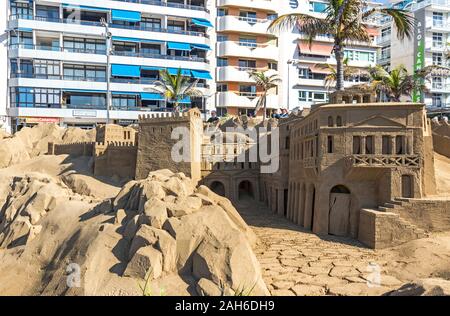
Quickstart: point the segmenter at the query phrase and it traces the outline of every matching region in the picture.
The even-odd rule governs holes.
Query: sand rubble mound
[[[262,279],[259,264],[252,250],[256,237],[227,199],[217,195],[204,186],[196,187],[185,174],[162,170],[150,173],[147,179],[127,182],[114,197],[101,199],[90,196],[92,189],[78,178],[69,178],[77,174],[68,167],[79,164],[61,156],[36,157],[0,171],[0,294],[9,295],[142,295],[143,291],[139,286],[146,280],[155,295],[232,295],[236,292],[247,291],[254,295],[269,295],[268,289]],[[55,164],[60,163],[60,167],[37,168],[44,158]],[[78,277],[70,280],[74,273]]]
[[[196,284],[196,289],[203,289],[202,285],[208,284],[209,290],[197,294],[221,293],[245,290],[251,291],[255,295],[267,295],[268,291],[261,277],[259,264],[253,253],[251,245],[257,239],[228,200],[217,195],[204,186],[195,188],[190,179],[181,173],[173,173],[168,170],[152,172],[146,180],[129,182],[117,196],[113,202],[116,218],[115,222],[122,224],[124,238],[129,241],[128,262],[123,275],[131,277],[156,279],[164,274],[173,273],[187,274],[198,282],[203,280],[200,284]],[[214,283],[215,290],[210,289]],[[211,281],[206,283],[205,279]]]
[[[38,124],[37,126],[30,128],[27,127],[22,129],[11,137],[4,138],[0,137],[0,168],[4,168],[40,155],[46,154],[48,150],[48,142],[64,143],[87,142],[91,142],[95,141],[95,130],[84,130],[77,128],[62,128],[55,124]]]

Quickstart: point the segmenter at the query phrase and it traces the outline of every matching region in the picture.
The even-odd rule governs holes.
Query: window
[[[152,44],[142,43],[141,46],[141,52],[146,55],[149,56],[157,56],[161,54],[161,45],[157,44]]]
[[[248,96],[255,97],[256,95],[256,86],[254,85],[239,85],[239,89],[240,95],[244,96]]]
[[[98,109],[106,109],[106,94],[94,93],[69,92],[71,93],[65,93],[63,94],[66,104],[68,108],[91,109],[93,108]]]
[[[433,77],[432,78],[432,88],[435,89],[442,89],[443,87],[442,81],[442,77],[439,77],[435,76]]]
[[[436,52],[432,53],[432,64],[435,65],[442,65],[443,63],[443,54],[441,53],[434,53]]]
[[[116,52],[117,52],[136,53],[138,49],[138,45],[135,43],[123,42],[117,41],[113,41],[113,51]]]
[[[432,96],[432,106],[435,107],[442,107],[443,104],[442,99],[442,94],[438,93],[433,93]]]
[[[36,5],[36,17],[40,19],[41,20],[51,21],[55,21],[59,19],[59,7]]]
[[[25,87],[17,87],[15,88],[11,88],[11,101],[14,107],[33,107],[34,105],[34,95],[33,88]]]
[[[245,21],[246,21],[251,24],[253,24],[257,22],[257,13],[253,11],[240,11],[239,14],[239,19]]]
[[[327,153],[333,153],[333,136],[328,136],[327,139]]]
[[[218,84],[216,89],[218,93],[219,92],[227,92],[228,90],[228,85],[226,84]]]
[[[310,1],[309,4],[309,11],[314,12],[324,12],[326,10],[327,6],[327,4],[322,2],[316,2]]]
[[[388,155],[392,153],[391,143],[390,139],[392,138],[389,136],[385,136],[387,135],[383,136],[382,137],[382,154],[384,155]]]
[[[77,38],[71,37],[64,37],[63,42],[63,47],[64,51],[73,52],[84,52],[98,54],[106,54],[106,44],[104,40],[96,39]]]
[[[361,137],[359,136],[353,136],[353,154],[361,154]]]
[[[168,20],[167,25],[167,29],[174,32],[181,32],[185,30],[185,22],[181,21],[173,20]]]
[[[391,28],[389,27],[387,28],[383,28],[381,31],[381,38],[389,39],[391,35]]]
[[[59,78],[60,76],[60,62],[58,61],[46,60],[34,60],[34,73],[37,79],[38,78]]]
[[[277,18],[278,18],[278,14],[267,14],[267,20],[273,21],[274,20]]]
[[[61,106],[60,97],[60,90],[58,89],[46,89],[36,88],[34,89],[35,99],[35,107],[54,108],[58,108]]]
[[[308,95],[307,91],[299,91],[299,101],[303,101],[303,102],[307,101],[307,95]]]
[[[16,76],[31,78],[33,75],[33,64],[32,60],[15,59],[11,59],[11,77],[18,77]],[[19,72],[19,68],[20,66],[20,70]]]
[[[405,154],[404,141],[404,136],[396,136],[396,155]]]
[[[370,52],[351,50],[345,50],[344,53],[344,58],[347,58],[352,61],[360,61],[375,62],[375,52]]]
[[[106,67],[102,66],[77,65],[70,65],[65,64],[63,69],[64,79],[69,80],[78,80],[99,81],[106,81]]]
[[[443,27],[443,13],[441,12],[433,12],[433,26],[436,27]]]
[[[228,11],[227,9],[219,8],[217,10],[217,16],[220,16],[218,17],[228,15]]]
[[[337,116],[336,121],[336,125],[339,127],[343,126],[342,125],[342,120],[341,116]]]
[[[217,42],[223,42],[228,41],[228,36],[226,35],[217,35]]]
[[[366,154],[374,154],[374,137],[372,136],[366,136]]]
[[[228,66],[228,59],[226,58],[222,58],[218,57],[217,60],[217,67],[224,67]]]
[[[308,78],[309,76],[309,68],[299,68],[298,70],[299,74],[299,78]]]
[[[436,48],[442,48],[443,46],[443,34],[441,33],[433,33],[432,36],[432,46]]]
[[[381,49],[381,53],[380,58],[383,59],[387,59],[391,57],[391,48],[389,47],[384,47],[382,48]]]
[[[278,64],[275,62],[269,62],[268,64],[268,68],[271,70],[278,70]]]
[[[113,109],[128,110],[126,109],[135,108],[137,105],[137,99],[135,95],[113,95],[112,98],[112,105]]]
[[[161,28],[161,19],[157,18],[142,17],[140,24],[143,29],[158,30],[162,29]]]
[[[239,45],[242,46],[253,47],[257,47],[257,41],[256,37],[240,37],[239,40]]]
[[[10,3],[11,15],[16,16],[18,16],[24,19],[32,19],[33,15],[33,2],[22,3],[14,1],[10,1]]]
[[[333,127],[334,125],[334,121],[332,116],[329,116],[328,119],[328,127]]]
[[[324,102],[328,100],[328,94],[324,92],[317,92],[309,91],[299,90],[299,101],[302,102],[316,102],[320,103]]]
[[[239,69],[242,70],[252,69],[256,68],[256,62],[255,60],[251,60],[239,59],[238,64],[239,62]]]
[[[20,32],[12,32],[10,33],[11,41],[11,45],[18,45],[24,48],[33,48],[33,37],[31,32],[24,32],[18,31]],[[20,38],[20,43],[19,41]]]

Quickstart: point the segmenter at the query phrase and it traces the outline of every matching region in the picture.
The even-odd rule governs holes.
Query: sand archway
[[[239,200],[252,199],[256,198],[255,197],[254,190],[253,186],[251,182],[247,180],[243,180],[245,181],[240,182],[239,187],[239,191],[238,196]]]
[[[340,185],[336,185],[330,190],[329,205],[329,234],[340,236],[347,236],[349,231],[350,221],[351,192],[346,186]]]

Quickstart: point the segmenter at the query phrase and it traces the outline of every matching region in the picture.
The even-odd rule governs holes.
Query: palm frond
[[[379,8],[374,8],[367,11],[362,15],[363,19],[367,18],[375,14],[383,14],[387,15],[391,17],[397,30],[397,37],[402,41],[405,37],[409,39],[413,37],[414,33],[414,28],[416,20],[408,11],[400,9],[389,8],[383,7],[377,7]]]

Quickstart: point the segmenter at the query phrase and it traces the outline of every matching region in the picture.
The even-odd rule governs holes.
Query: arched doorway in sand
[[[350,222],[351,192],[346,186],[342,185],[336,185],[330,190],[329,203],[329,234],[339,236],[347,236],[349,232]]]
[[[211,183],[210,188],[211,190],[217,194],[225,197],[226,196],[226,192],[225,187],[223,183],[219,181],[215,181]]]
[[[247,180],[243,180],[245,181],[240,182],[239,186],[238,197],[239,200],[254,199],[255,197],[254,190],[253,186],[251,182]]]

